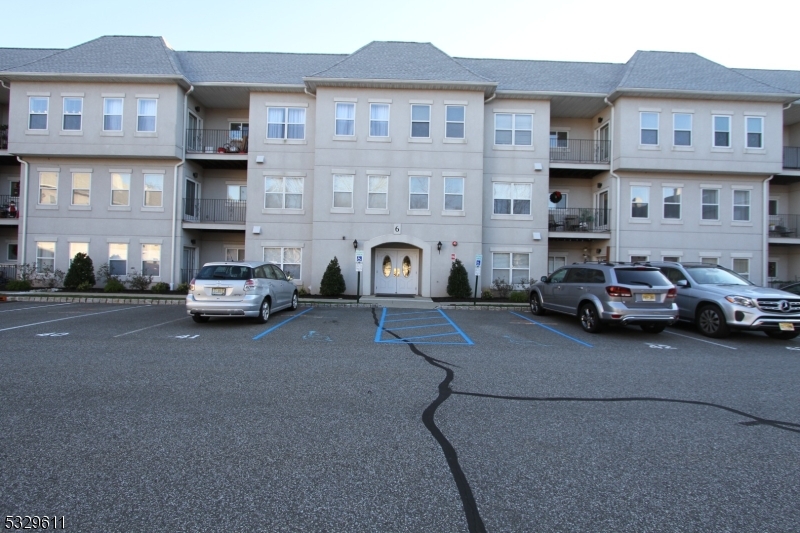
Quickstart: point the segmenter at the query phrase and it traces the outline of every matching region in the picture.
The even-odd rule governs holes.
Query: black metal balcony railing
[[[0,267],[0,278],[5,278],[6,281],[16,279],[17,273],[17,264],[2,264]]]
[[[548,224],[550,232],[586,232],[601,233],[610,231],[611,209],[583,208],[555,208],[548,211]]]
[[[778,214],[776,215],[769,215],[769,222],[768,233],[769,237],[786,238],[798,238],[798,229],[800,229],[800,215],[790,214]]]
[[[0,195],[0,218],[19,218],[19,198],[15,196],[5,195]]]
[[[600,164],[609,162],[610,152],[610,141],[592,140],[577,139],[559,140],[551,139],[550,152],[550,161],[555,162],[578,163],[589,164],[596,163]]]
[[[242,224],[245,222],[246,208],[246,201],[238,201],[223,199],[201,199],[191,200],[183,199],[183,220],[188,222],[211,223],[238,223]]]
[[[788,169],[800,169],[800,147],[785,146],[783,150],[783,168]]]
[[[0,124],[0,150],[8,150],[8,125]]]
[[[242,154],[248,152],[248,131],[243,132],[237,131],[209,129],[187,129],[187,153],[226,154]]]

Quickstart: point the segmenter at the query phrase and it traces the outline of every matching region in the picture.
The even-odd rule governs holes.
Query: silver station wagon
[[[298,293],[296,287],[279,267],[273,264],[261,262],[245,261],[243,262],[217,262],[205,264],[190,284],[186,300],[187,313],[198,323],[207,322],[211,316],[253,317],[258,323],[266,323],[272,311],[277,311],[288,308],[294,310],[298,305]]]

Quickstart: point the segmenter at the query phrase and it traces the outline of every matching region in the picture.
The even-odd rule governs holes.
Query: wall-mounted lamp
[[[200,108],[199,106],[195,106],[195,110],[196,112],[200,112]]]
[[[597,250],[596,248],[596,253],[599,254],[602,252],[602,249],[598,248]]]
[[[598,123],[602,123],[603,122],[603,118],[602,117],[598,117]]]
[[[598,182],[597,184],[597,188],[599,189],[602,188],[602,182]]]
[[[588,253],[588,249],[586,248],[584,248],[583,251],[584,254],[587,254]]]
[[[192,245],[195,245],[196,244],[196,240],[195,239],[191,239],[191,241],[190,241]]]
[[[443,245],[441,241],[440,240],[437,244],[437,250],[440,254]]]
[[[192,175],[194,178],[198,178],[199,174],[197,172],[193,172]]]
[[[354,239],[353,244],[354,251],[358,249],[358,243],[357,239]]]

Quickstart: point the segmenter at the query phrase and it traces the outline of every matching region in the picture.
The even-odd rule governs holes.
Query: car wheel
[[[267,322],[269,318],[270,314],[270,302],[268,298],[265,298],[262,302],[260,308],[258,317],[256,318],[256,322],[262,324]]]
[[[197,314],[193,314],[192,317],[193,321],[197,323],[204,323],[208,322],[210,318],[206,316],[204,316]]]
[[[291,310],[296,310],[298,307],[298,293],[294,292],[292,297],[291,306]]]
[[[730,332],[725,317],[720,308],[714,305],[705,305],[698,310],[696,321],[697,327],[703,335],[713,338],[723,338],[728,336]]]
[[[653,334],[661,333],[667,327],[662,324],[641,324],[640,326],[643,331],[649,333],[655,333]]]
[[[581,326],[586,332],[593,333],[599,333],[603,327],[598,313],[594,305],[590,303],[584,303],[579,310],[579,315]]]
[[[796,338],[800,333],[800,332],[796,331],[765,331],[764,333],[771,338],[775,339],[784,340],[788,340]]]
[[[542,305],[541,300],[539,296],[536,292],[532,292],[530,298],[530,310],[533,315],[541,316],[546,314],[546,312]]]

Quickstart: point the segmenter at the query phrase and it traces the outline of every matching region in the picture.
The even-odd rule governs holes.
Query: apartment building
[[[349,293],[356,294],[355,248],[364,252],[360,294],[444,296],[453,256],[470,266],[481,255],[480,286],[488,289],[497,278],[517,285],[571,262],[597,259],[711,261],[732,268],[760,284],[800,277],[800,101],[800,72],[730,69],[693,54],[639,51],[625,64],[453,58],[429,43],[373,42],[348,55],[174,51],[159,37],[103,37],[65,50],[0,49],[0,133],[0,220],[0,263],[66,270],[75,253],[84,252],[122,276],[132,268],[174,285],[187,280],[204,261],[262,258],[280,265],[299,284],[315,293],[330,259],[339,258]]]

